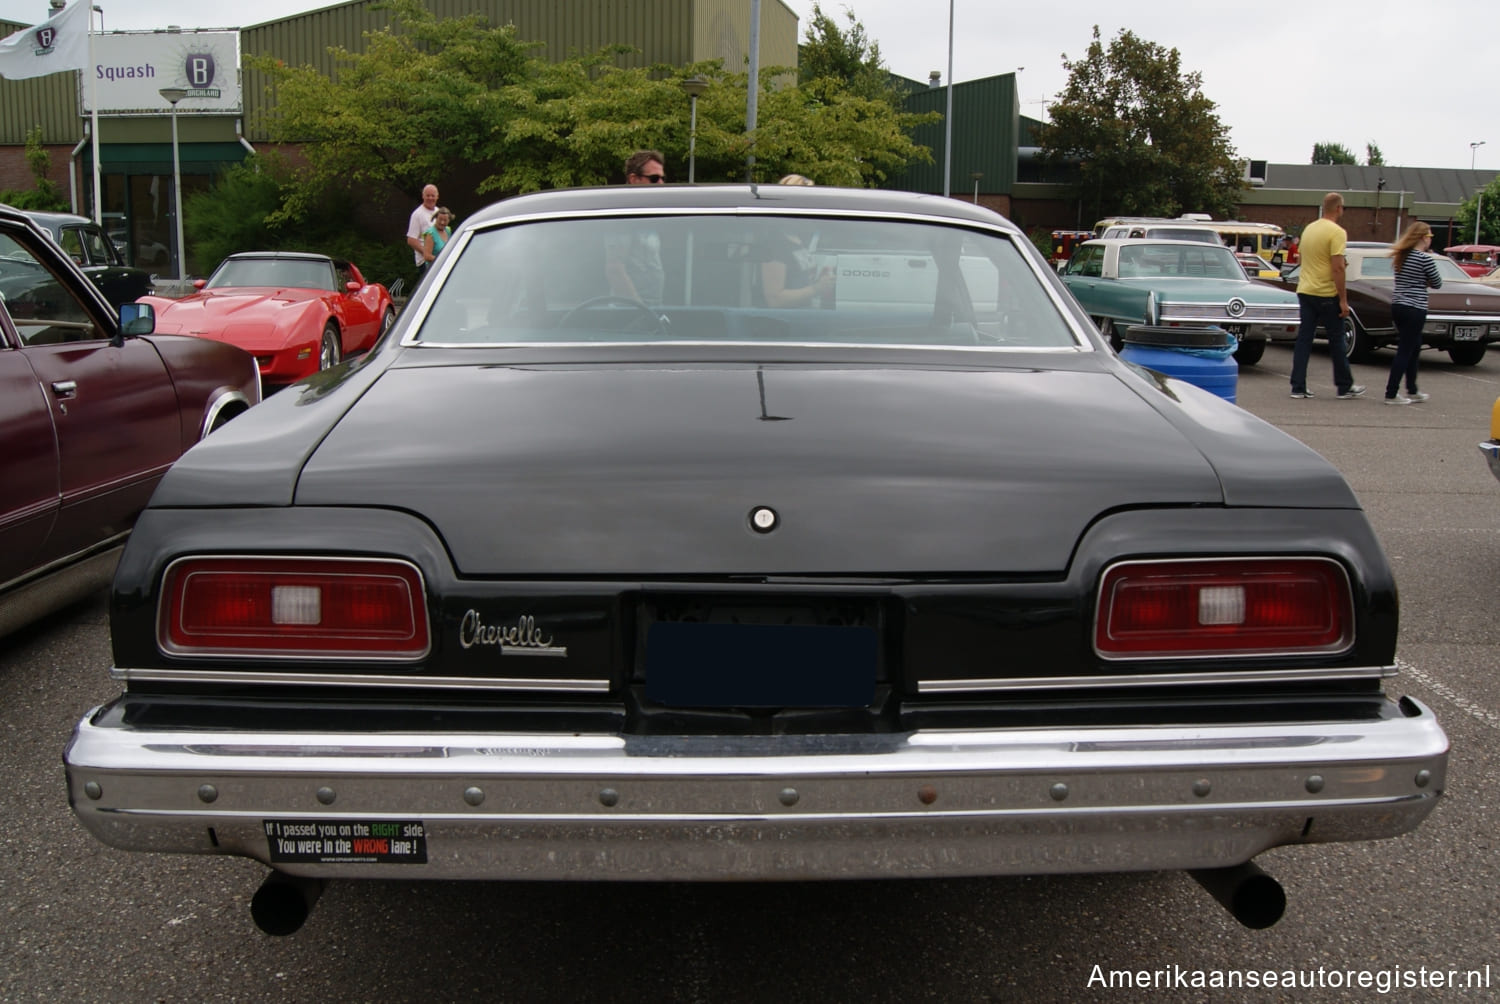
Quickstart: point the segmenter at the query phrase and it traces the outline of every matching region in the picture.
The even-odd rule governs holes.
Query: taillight
[[[1095,649],[1100,656],[1111,659],[1178,658],[1182,657],[1332,654],[1349,649],[1354,637],[1354,618],[1349,578],[1341,565],[1329,559],[1289,558],[1281,559],[1213,559],[1122,562],[1107,569],[1101,583],[1095,623]]]
[[[385,559],[337,559],[241,557],[197,557],[177,560],[167,569],[160,604],[159,643],[166,653],[194,656],[252,656],[282,658],[348,658],[413,661],[426,655],[430,644],[424,589],[419,571],[407,562]]]

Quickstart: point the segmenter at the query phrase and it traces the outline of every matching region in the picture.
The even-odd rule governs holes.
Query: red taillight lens
[[[1095,649],[1104,658],[1168,658],[1232,655],[1325,654],[1345,651],[1353,642],[1354,620],[1349,580],[1342,566],[1328,559],[1214,559],[1210,560],[1125,562],[1111,567],[1103,575],[1096,614]]]
[[[429,634],[423,586],[419,571],[409,563],[382,559],[328,559],[203,557],[178,560],[167,569],[162,595],[159,637],[162,650],[174,654],[201,656],[253,655],[292,658],[343,658],[415,660],[428,652]]]

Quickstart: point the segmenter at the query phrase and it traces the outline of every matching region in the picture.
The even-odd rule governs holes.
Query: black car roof
[[[499,202],[468,217],[466,228],[511,217],[535,214],[582,214],[610,210],[656,211],[746,209],[785,209],[809,212],[823,211],[935,218],[1002,227],[1018,234],[1020,229],[992,210],[953,198],[883,190],[765,184],[755,185],[634,185],[554,190],[518,196]]]

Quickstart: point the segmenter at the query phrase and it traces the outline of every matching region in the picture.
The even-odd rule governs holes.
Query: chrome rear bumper
[[[1490,470],[1496,478],[1500,480],[1500,441],[1493,441],[1478,443],[1480,449],[1486,460]]]
[[[884,736],[626,738],[610,735],[383,735],[149,732],[80,722],[65,753],[70,802],[86,828],[108,845],[133,850],[245,855],[297,876],[396,878],[698,880],[864,878],[1214,868],[1240,863],[1271,847],[1291,843],[1384,838],[1411,830],[1431,811],[1444,787],[1448,741],[1428,709],[1409,701],[1408,715],[1370,722],[1240,726],[1037,729],[931,732]],[[406,836],[397,846],[342,841],[373,834]],[[288,834],[307,838],[275,847]]]

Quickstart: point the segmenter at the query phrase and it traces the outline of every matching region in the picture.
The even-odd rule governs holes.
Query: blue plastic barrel
[[[1237,398],[1238,364],[1232,355],[1237,343],[1233,335],[1219,327],[1175,327],[1142,325],[1129,327],[1122,337],[1121,358],[1172,377],[1181,379],[1234,403]]]

